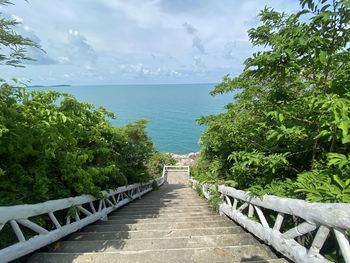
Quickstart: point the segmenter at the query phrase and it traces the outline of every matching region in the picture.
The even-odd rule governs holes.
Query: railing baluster
[[[96,210],[94,206],[93,202],[89,202],[90,207],[93,213],[96,213]]]
[[[261,223],[265,228],[270,228],[268,223],[262,211],[259,207],[255,206],[254,207],[257,213]]]
[[[106,199],[106,200],[109,205],[113,207],[115,205],[108,199]]]
[[[79,212],[75,212],[75,219],[76,221],[80,221],[80,217],[78,213]]]
[[[10,224],[16,235],[19,241],[19,242],[23,242],[26,241],[24,236],[19,226],[15,220],[10,220]]]
[[[117,202],[114,195],[112,195],[112,199],[114,203],[114,205],[117,205]]]
[[[241,205],[237,210],[240,212],[244,211],[249,205],[247,204],[249,203],[245,203]]]
[[[45,234],[49,233],[49,231],[34,223],[26,219],[18,219],[17,222],[22,225],[30,229],[39,234]]]
[[[226,202],[227,200],[228,205],[232,207],[232,204],[230,198],[227,196],[225,196]]]
[[[55,216],[53,212],[50,212],[48,213],[49,217],[53,223],[55,225],[56,229],[61,229],[62,227]]]
[[[93,215],[92,214],[92,213],[86,209],[81,206],[77,206],[77,207],[79,210],[80,211],[86,215],[87,216]]]
[[[284,217],[284,214],[282,213],[278,213],[273,229],[273,230],[280,231],[280,229],[282,225]]]
[[[234,202],[232,208],[234,210],[236,210],[237,209],[238,201],[235,197],[234,199]]]
[[[338,229],[334,229],[334,232],[340,248],[344,259],[346,263],[350,263],[350,247],[348,238],[346,237],[346,233],[343,231]]]
[[[102,209],[103,202],[101,199],[99,202],[98,212],[100,212]]]
[[[319,253],[327,238],[330,231],[329,228],[326,227],[321,225],[318,230],[315,236],[311,246],[308,253],[310,256],[314,256],[318,254],[320,254]]]
[[[253,217],[254,213],[254,207],[250,204],[249,203],[248,216],[249,218]]]

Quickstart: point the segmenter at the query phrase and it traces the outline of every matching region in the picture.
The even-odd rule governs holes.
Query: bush
[[[176,164],[176,160],[169,154],[160,152],[155,152],[150,158],[147,164],[148,171],[151,177],[156,178],[162,176],[162,173],[164,165],[174,165]]]
[[[153,153],[154,145],[145,131],[146,121],[142,120],[122,127],[113,127],[109,121],[115,115],[103,108],[96,108],[91,104],[79,102],[71,95],[52,91],[29,91],[21,87],[14,87],[3,83],[0,87],[0,205],[7,205],[36,203],[52,199],[62,198],[84,194],[99,195],[100,190],[115,188],[122,185],[149,180],[146,164]]]
[[[152,188],[153,192],[154,191],[159,189],[160,187],[155,179],[154,181],[153,179],[152,186],[151,184]]]

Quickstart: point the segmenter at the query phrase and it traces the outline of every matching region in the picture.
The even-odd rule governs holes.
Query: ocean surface
[[[219,113],[224,111],[224,107],[228,102],[232,101],[233,95],[231,94],[220,95],[215,97],[210,96],[209,93],[215,86],[215,84],[174,84],[172,85],[103,85],[56,87],[51,89],[72,94],[79,100],[92,103],[96,106],[103,106],[117,115],[117,119],[112,121],[113,125],[120,126],[126,123],[140,119],[148,119],[148,124],[147,131],[154,142],[158,150],[165,152],[170,152],[181,154],[198,151],[200,147],[199,143],[200,135],[207,127],[199,126],[195,120],[202,116]],[[37,89],[48,89],[46,88],[34,88]]]

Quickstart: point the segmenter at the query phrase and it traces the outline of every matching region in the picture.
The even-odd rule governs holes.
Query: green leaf
[[[324,65],[328,64],[327,63],[327,53],[324,51],[320,51],[319,56],[320,62]]]
[[[345,188],[346,187],[346,183],[345,183],[340,179],[338,175],[334,175],[333,178],[334,180],[340,187]]]

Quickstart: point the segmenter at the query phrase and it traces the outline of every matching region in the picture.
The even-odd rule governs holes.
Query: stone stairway
[[[177,184],[166,184],[159,189],[148,194],[141,199],[133,202],[126,206],[110,214],[107,221],[101,221],[86,227],[80,232],[74,233],[67,239],[54,244],[49,252],[35,253],[28,262],[35,263],[63,263],[74,262],[78,263],[99,262],[117,262],[130,263],[141,262],[145,263],[182,262],[267,262],[276,263],[288,262],[283,259],[279,259],[271,250],[230,220],[216,214],[209,209],[206,201],[202,199],[188,186],[177,179]],[[173,182],[169,176],[168,182]]]

